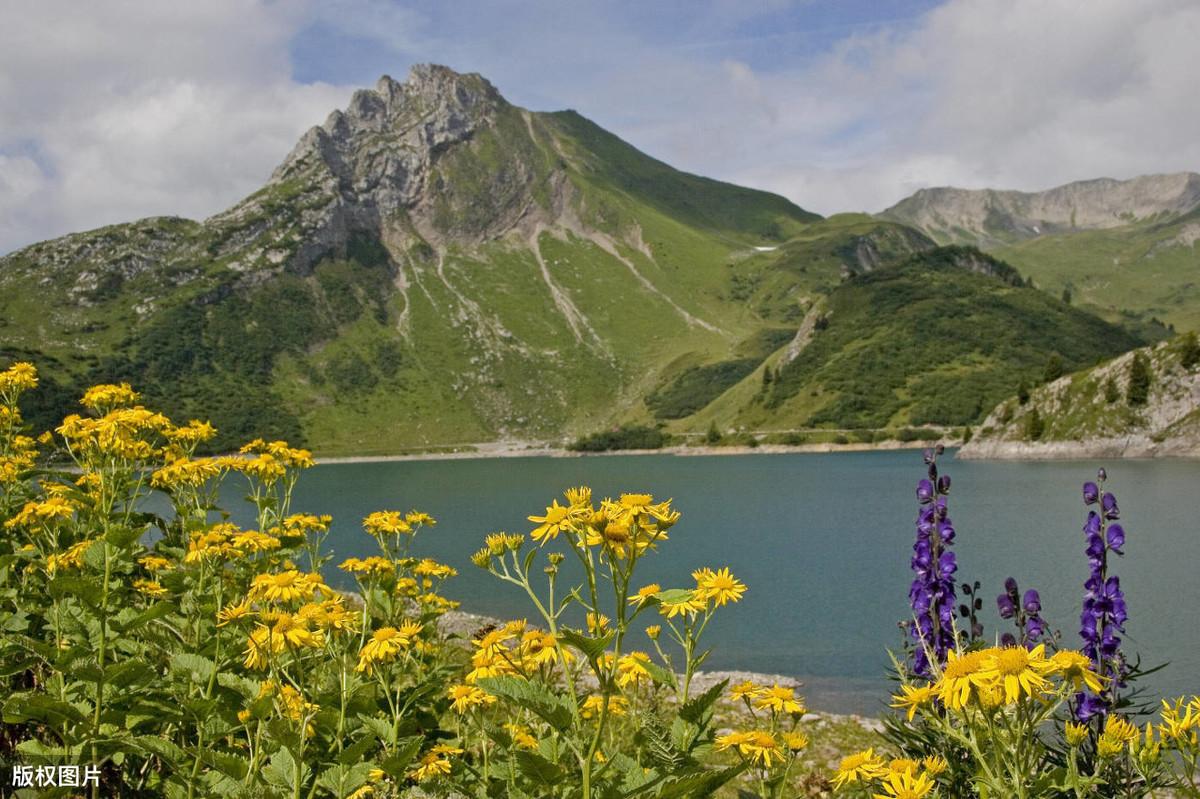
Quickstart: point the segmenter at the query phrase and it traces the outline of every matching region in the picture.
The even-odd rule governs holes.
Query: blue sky
[[[395,0],[209,0],[186,3],[134,0],[79,5],[68,0],[0,3],[0,252],[63,233],[160,213],[202,218],[225,208],[260,186],[302,133],[385,72],[401,80],[412,63],[431,61],[487,76],[510,101],[537,110],[574,108],[645,151],[682,169],[781,193],[815,212],[877,211],[931,184],[1037,190],[1077,179],[1200,169],[1200,105],[1195,102],[1194,76],[1200,73],[1200,6],[1192,0],[913,0],[714,0],[619,2],[568,0],[402,2]]]

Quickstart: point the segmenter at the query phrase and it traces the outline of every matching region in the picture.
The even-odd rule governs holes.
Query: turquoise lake
[[[686,457],[663,455],[422,461],[321,465],[302,475],[295,510],[333,514],[334,526],[328,542],[337,559],[373,553],[374,541],[359,528],[359,520],[372,510],[417,508],[435,515],[439,524],[419,536],[414,552],[447,562],[460,570],[446,590],[465,610],[506,618],[533,618],[525,594],[471,565],[469,558],[487,533],[498,530],[528,533],[527,515],[538,514],[566,487],[590,484],[598,498],[634,490],[673,500],[683,516],[659,551],[641,561],[635,585],[689,586],[692,568],[727,566],[750,587],[741,603],[723,608],[705,635],[714,652],[705,667],[787,674],[801,679],[812,708],[878,715],[887,699],[888,648],[902,645],[897,621],[906,617],[917,481],[925,474],[919,450],[884,452]],[[981,581],[987,637],[1008,629],[996,613],[994,598],[1008,575],[1041,592],[1044,617],[1069,646],[1077,646],[1080,603],[1088,571],[1081,528],[1086,517],[1079,486],[1105,464],[1127,534],[1126,557],[1113,559],[1131,610],[1125,650],[1139,652],[1145,665],[1170,664],[1145,682],[1157,693],[1200,692],[1200,461],[1136,461],[1027,463],[954,461],[948,452],[940,465],[953,479],[950,507],[956,530],[960,580]],[[349,585],[330,564],[328,579]],[[232,479],[226,501],[239,498]]]

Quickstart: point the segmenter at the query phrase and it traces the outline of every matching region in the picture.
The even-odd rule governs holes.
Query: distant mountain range
[[[71,408],[81,386],[93,380],[129,379],[173,416],[208,415],[223,432],[220,447],[260,434],[304,441],[323,454],[376,453],[504,439],[553,441],[624,423],[662,424],[675,433],[722,429],[872,428],[972,424],[1056,357],[1068,370],[1085,367],[1166,335],[1151,319],[1200,327],[1200,297],[1175,304],[1142,285],[1147,271],[1168,270],[1168,286],[1198,272],[1189,226],[1196,225],[1196,175],[1090,182],[1036,195],[927,189],[880,215],[844,214],[824,219],[779,196],[679,172],[639,151],[573,111],[537,113],[511,105],[482,76],[419,65],[403,83],[385,77],[304,135],[261,190],[207,221],[153,218],[54,239],[0,258],[0,360],[34,358],[48,379],[29,412],[42,424]],[[1128,246],[1127,260],[1073,262],[1054,253],[1080,236],[1103,236],[1088,247]]]
[[[1137,177],[1123,182],[1106,178],[1077,182],[1040,192],[925,188],[883,212],[880,217],[915,227],[939,243],[972,244],[1013,264],[1042,288],[1057,294],[1066,291],[1076,300],[1112,320],[1148,320],[1155,318],[1188,331],[1200,328],[1200,209],[1200,174],[1187,172]]]

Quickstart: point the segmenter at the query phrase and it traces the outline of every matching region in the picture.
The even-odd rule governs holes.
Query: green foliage
[[[1037,441],[1041,439],[1045,431],[1045,422],[1036,406],[1030,410],[1025,416],[1024,425],[1024,434],[1026,439],[1032,441]]]
[[[1186,370],[1193,370],[1200,362],[1200,339],[1195,331],[1191,331],[1183,336],[1180,342],[1179,349],[1180,364]]]
[[[940,251],[916,257],[907,264],[851,278],[827,298],[830,323],[781,373],[767,404],[772,409],[818,386],[827,398],[806,421],[845,428],[882,428],[907,415],[913,424],[970,425],[1012,392],[1020,380],[1043,369],[1052,352],[1058,354],[1066,368],[1080,368],[1138,345],[1136,337],[1081,310],[1064,306],[1040,292],[1016,286],[1004,279],[959,268],[951,257]]]
[[[684,223],[700,228],[730,232],[774,240],[785,238],[801,224],[819,219],[817,215],[807,212],[780,196],[680,172],[638,151],[620,139],[573,111],[542,115],[592,157],[593,178],[620,192],[637,196],[661,212]]]
[[[602,431],[584,436],[567,445],[569,450],[580,452],[597,452],[634,449],[659,449],[669,444],[669,436],[658,428],[640,425],[626,425],[607,431]]]
[[[1065,373],[1065,367],[1061,357],[1056,353],[1052,353],[1048,359],[1045,366],[1042,377],[1043,382],[1048,383],[1058,379]]]
[[[697,412],[752,372],[758,365],[757,361],[750,358],[725,361],[689,368],[646,398],[646,404],[659,419],[676,419],[685,417]],[[769,382],[769,378],[764,377],[764,386]]]
[[[1104,384],[1104,399],[1107,404],[1113,404],[1119,401],[1121,397],[1120,391],[1117,385],[1116,381],[1113,377],[1109,377]]]
[[[1149,363],[1144,353],[1138,351],[1131,360],[1126,395],[1126,401],[1132,407],[1144,406],[1148,402],[1151,379],[1151,371]]]
[[[715,421],[711,422],[708,430],[705,436],[705,442],[710,445],[714,445],[718,443],[722,440],[722,434],[716,425]]]

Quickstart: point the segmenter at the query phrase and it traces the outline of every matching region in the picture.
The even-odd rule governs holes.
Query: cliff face
[[[959,457],[982,459],[1041,459],[1095,457],[1200,457],[1200,365],[1189,337],[1184,337],[1135,350],[1091,369],[1068,375],[1032,391],[1024,404],[1014,397],[999,404],[989,415],[972,441],[959,451]]]
[[[1039,192],[964,189],[945,187],[922,189],[883,212],[880,216],[912,225],[942,243],[964,243],[993,247],[1045,235],[1072,231],[1114,228],[1149,219],[1178,217],[1200,206],[1200,174],[1186,172],[1170,174],[1142,176],[1123,181],[1106,178],[1076,182]]]

